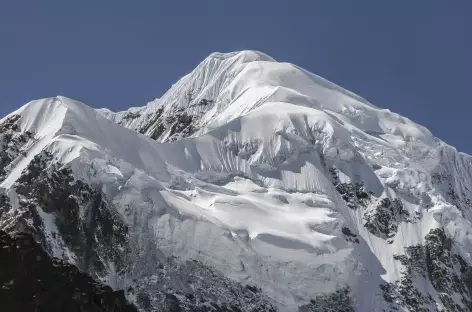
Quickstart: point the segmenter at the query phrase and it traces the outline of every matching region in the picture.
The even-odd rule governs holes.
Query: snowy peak
[[[219,103],[218,99],[225,88],[235,77],[245,64],[256,62],[276,62],[272,58],[260,52],[254,51],[243,51],[231,53],[213,53],[198,65],[196,69],[181,79],[167,92],[160,98],[141,108],[133,108],[127,111],[114,114],[105,110],[99,110],[104,116],[120,124],[138,131],[160,141],[168,141],[192,135],[215,114],[218,108],[214,105]],[[202,120],[205,114],[208,120]]]
[[[262,53],[253,51],[243,51],[231,53],[213,53],[201,63],[192,72],[181,79],[167,92],[160,98],[144,107],[131,109],[125,112],[115,113],[103,110],[99,111],[103,116],[131,129],[136,130],[161,142],[177,140],[182,137],[195,136],[205,133],[248,113],[258,107],[272,103],[283,102],[308,107],[326,112],[338,123],[345,123],[368,135],[388,137],[396,141],[408,141],[421,140],[432,143],[432,136],[428,130],[395,113],[375,107],[360,97],[322,78],[289,63],[279,63]]]
[[[17,124],[22,132],[30,131],[36,133],[38,138],[63,134],[75,135],[76,134],[84,137],[88,137],[96,131],[95,127],[99,126],[103,122],[108,123],[104,118],[97,114],[94,109],[80,102],[61,96],[47,98],[33,101],[28,103],[16,111],[3,118],[0,123],[14,116],[18,116]]]
[[[209,55],[202,63],[204,63],[212,59],[226,60],[229,59],[236,59],[240,62],[243,63],[257,61],[263,61],[276,62],[273,58],[267,55],[262,52],[253,50],[245,50],[232,52],[227,53],[215,52]]]
[[[55,132],[59,131],[64,121],[67,111],[70,107],[74,107],[74,103],[72,100],[62,101],[60,97],[53,97],[55,98],[50,98],[32,101],[6,117],[0,121],[1,122],[14,116],[19,116],[18,125],[22,132],[30,131],[37,133],[43,133],[43,136]]]
[[[8,231],[19,230],[32,232],[49,253],[71,262],[113,287],[122,289],[144,311],[177,308],[183,311],[206,310],[255,311],[467,311],[472,309],[472,291],[470,280],[472,269],[472,159],[437,139],[425,128],[404,117],[373,105],[356,95],[292,64],[277,62],[261,52],[243,51],[231,53],[213,53],[160,98],[144,106],[117,113],[105,109],[95,110],[81,103],[62,97],[33,101],[0,121],[0,228]]]

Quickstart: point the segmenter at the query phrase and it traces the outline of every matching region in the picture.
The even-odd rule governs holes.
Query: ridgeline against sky
[[[77,2],[24,0],[26,1],[1,1],[0,9],[0,116],[4,115],[32,99],[63,95],[80,100],[96,107],[106,107],[115,111],[134,106],[141,106],[159,96],[183,75],[190,71],[205,57],[215,51],[226,52],[247,49],[260,50],[281,61],[294,63],[359,94],[378,106],[400,113],[429,128],[434,134],[462,151],[472,153],[472,147],[467,133],[471,130],[469,121],[470,111],[469,83],[472,67],[471,18],[472,2],[468,1],[412,1],[380,2],[372,1],[295,1],[240,1],[233,3],[217,1],[149,1],[142,3],[123,1],[83,1]]]

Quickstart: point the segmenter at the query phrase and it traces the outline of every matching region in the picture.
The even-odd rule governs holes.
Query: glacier
[[[259,51],[242,51],[230,53],[213,53],[160,97],[144,106],[121,112],[91,108],[80,102],[61,96],[33,101],[0,120],[0,230],[31,232],[51,255],[68,261],[114,288],[125,290],[127,297],[143,311],[164,311],[169,302],[185,311],[260,311],[470,311],[472,307],[472,200],[472,158],[436,138],[427,129],[400,115],[377,107],[360,97],[293,64],[281,63]]]

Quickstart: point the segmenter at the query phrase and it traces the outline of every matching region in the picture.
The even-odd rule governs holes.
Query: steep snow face
[[[116,113],[104,109],[96,110],[64,97],[34,101],[1,120],[0,177],[0,226],[3,230],[31,230],[52,254],[73,262],[114,287],[126,289],[143,311],[159,310],[162,300],[170,300],[185,310],[200,308],[209,300],[220,307],[233,305],[243,311],[278,309],[282,311],[395,311],[463,311],[472,309],[471,209],[472,201],[472,159],[433,137],[428,130],[397,114],[375,107],[362,98],[292,64],[280,63],[259,52],[244,51],[226,54],[212,54],[160,98],[144,107]]]
[[[97,111],[107,118],[127,127],[138,131],[149,136],[154,139],[162,142],[169,141],[192,135],[208,122],[218,109],[215,104],[227,99],[224,93],[229,85],[244,68],[248,63],[275,62],[272,58],[260,52],[250,51],[230,53],[214,53],[197,66],[195,70],[181,79],[167,92],[159,99],[154,100],[144,107],[138,108],[132,108],[125,112],[113,113],[106,109],[101,109]]]
[[[358,96],[322,78],[289,63],[279,63],[260,52],[248,51],[228,53],[214,53],[197,66],[195,70],[181,79],[162,97],[141,108],[132,108],[126,112],[113,113],[106,109],[98,110],[104,116],[126,127],[137,130],[158,140],[167,141],[175,134],[174,138],[179,138],[183,135],[174,131],[180,128],[184,136],[203,134],[238,117],[242,116],[265,103],[278,102],[286,102],[321,110],[346,123],[374,136],[384,135],[394,141],[399,137],[402,141],[421,140],[428,142],[432,137],[428,130],[388,110],[379,109]],[[183,115],[179,123],[176,116]]]
[[[103,157],[118,158],[128,162],[135,167],[158,175],[166,173],[159,161],[152,162],[147,158],[155,154],[156,147],[148,144],[142,149],[137,150],[128,147],[135,144],[140,145],[139,141],[148,142],[146,138],[137,135],[132,131],[118,127],[113,123],[99,115],[92,109],[79,102],[61,96],[42,100],[33,101],[0,121],[2,122],[13,116],[19,116],[17,124],[21,132],[35,133],[35,142],[21,158],[9,176],[2,184],[4,188],[9,188],[34,157],[43,150],[50,152],[55,156],[55,160],[62,163],[70,163],[76,159],[87,162],[97,157]]]

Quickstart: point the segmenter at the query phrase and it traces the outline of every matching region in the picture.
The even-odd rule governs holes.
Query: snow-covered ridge
[[[253,51],[243,51],[226,54],[214,53],[198,65],[196,69],[173,85],[171,89],[160,98],[141,108],[133,108],[128,111],[114,114],[100,110],[105,116],[129,128],[141,131],[151,137],[157,122],[154,118],[159,110],[164,116],[175,114],[177,109],[184,109],[186,113],[195,117],[194,121],[196,130],[191,135],[207,132],[266,103],[279,102],[293,103],[325,111],[341,121],[352,125],[375,136],[382,134],[398,136],[406,140],[428,140],[432,137],[428,130],[395,113],[375,107],[362,98],[322,78],[289,63],[279,63],[262,53]],[[165,133],[157,138],[166,141]],[[201,105],[203,99],[205,105]]]
[[[0,173],[0,202],[12,202],[7,218],[0,216],[0,227],[11,227],[15,214],[27,208],[36,211],[46,237],[46,242],[59,256],[65,249],[71,262],[86,256],[67,242],[67,236],[55,224],[62,213],[44,209],[43,190],[25,184],[30,179],[39,179],[57,192],[58,175],[74,181],[85,191],[101,199],[100,211],[107,211],[126,233],[120,235],[120,248],[125,256],[118,260],[104,253],[98,255],[106,270],[92,272],[114,287],[147,289],[152,299],[152,289],[173,289],[184,308],[194,304],[185,296],[195,290],[182,278],[179,283],[162,285],[154,279],[163,272],[156,263],[196,260],[235,282],[260,287],[280,311],[312,311],[330,305],[358,311],[404,310],[444,308],[448,311],[466,311],[472,301],[472,290],[467,288],[472,248],[472,159],[437,139],[425,128],[404,117],[373,105],[362,98],[292,64],[277,62],[261,52],[213,53],[161,97],[145,106],[118,113],[103,109],[95,110],[71,99],[59,97],[34,101],[1,120]],[[76,206],[84,220],[92,202],[86,195]],[[252,311],[246,302],[239,307],[245,311]],[[69,197],[80,196],[71,188]],[[71,170],[55,174],[59,167]],[[38,178],[36,171],[48,172]]]

